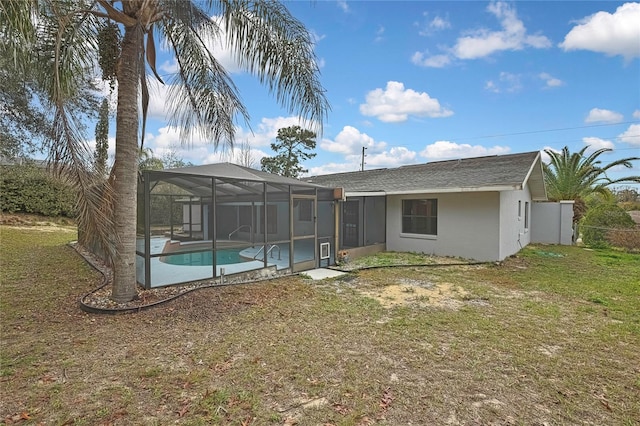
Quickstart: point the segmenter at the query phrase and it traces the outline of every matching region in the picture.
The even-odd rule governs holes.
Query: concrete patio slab
[[[334,278],[345,275],[347,274],[344,272],[323,268],[317,268],[319,269],[308,270],[303,272],[303,274],[308,275],[311,279],[316,280],[320,280],[328,278]]]

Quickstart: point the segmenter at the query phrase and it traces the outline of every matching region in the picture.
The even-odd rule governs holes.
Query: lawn
[[[299,276],[258,283],[200,290],[156,308],[128,315],[91,315],[78,309],[78,298],[100,282],[100,276],[66,244],[76,238],[76,229],[63,225],[1,227],[0,278],[1,340],[0,365],[0,421],[9,424],[86,425],[221,424],[244,425],[394,425],[541,424],[640,425],[640,256],[614,251],[588,250],[576,247],[532,246],[500,265],[428,267],[416,266],[363,270],[335,280],[311,281]],[[433,263],[427,256],[383,254],[382,262]]]

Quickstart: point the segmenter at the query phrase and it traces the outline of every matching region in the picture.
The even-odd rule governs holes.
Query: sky
[[[581,1],[515,1],[315,1],[284,2],[294,16],[303,22],[312,35],[321,76],[332,109],[317,136],[316,157],[303,163],[309,175],[361,170],[363,146],[365,150],[364,169],[385,168],[451,159],[552,149],[560,150],[567,145],[572,153],[590,145],[589,151],[608,147],[614,151],[600,156],[605,163],[640,153],[640,3]],[[250,126],[238,126],[235,148],[248,141],[257,169],[261,157],[274,155],[270,148],[279,128],[300,124],[299,118],[288,113],[253,76],[240,71],[223,45],[214,47],[214,55],[228,68],[251,117]],[[197,137],[190,141],[181,141],[177,130],[169,126],[164,106],[167,88],[158,85],[153,90],[145,143],[160,158],[169,151],[196,165],[233,160],[234,152],[215,151],[212,144]],[[175,60],[168,51],[161,51],[158,59],[159,73],[166,76],[176,71]],[[609,176],[640,175],[640,161],[631,169],[614,170]]]

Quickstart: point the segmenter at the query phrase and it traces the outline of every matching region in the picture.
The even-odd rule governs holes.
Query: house
[[[517,252],[531,242],[571,242],[572,202],[538,203],[547,200],[540,152],[515,154],[463,159],[357,172],[326,175],[297,180],[227,163],[154,171],[144,171],[139,185],[137,267],[138,282],[148,288],[206,279],[224,279],[229,276],[265,276],[292,273],[335,264],[338,250],[347,250],[354,257],[383,250],[417,252],[485,261],[499,261]],[[566,233],[561,223],[569,223]]]
[[[346,195],[339,212],[338,243],[341,249],[347,249],[355,256],[369,252],[383,250],[425,253],[444,256],[452,256],[483,261],[499,261],[517,252],[532,241],[531,222],[532,202],[547,200],[540,152],[532,152],[435,162],[388,169],[382,169],[317,176],[305,180],[326,187],[343,187]]]

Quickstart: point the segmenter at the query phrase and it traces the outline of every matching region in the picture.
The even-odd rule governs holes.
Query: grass
[[[633,425],[640,423],[640,256],[613,251],[586,250],[578,247],[532,246],[498,266],[407,267],[359,271],[341,279],[314,282],[294,276],[262,283],[201,290],[157,308],[131,315],[95,316],[79,311],[77,298],[97,284],[100,278],[66,243],[76,238],[75,228],[53,223],[46,227],[0,227],[0,305],[1,319],[0,378],[0,421],[9,424],[140,424],[229,425],[512,424],[599,424]],[[427,263],[421,255],[384,254],[384,262]],[[386,309],[379,294],[402,301]],[[397,285],[397,293],[385,291]],[[371,257],[364,262],[379,264]]]

